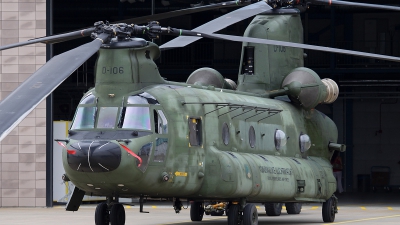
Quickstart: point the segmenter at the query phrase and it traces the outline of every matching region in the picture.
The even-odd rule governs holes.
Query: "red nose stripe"
[[[125,150],[134,157],[138,159],[139,160],[139,164],[138,167],[140,167],[142,163],[142,159],[137,155],[133,152],[127,147],[121,144],[120,144],[123,149]]]
[[[58,141],[57,142],[58,144],[66,149],[66,147],[62,142]]]

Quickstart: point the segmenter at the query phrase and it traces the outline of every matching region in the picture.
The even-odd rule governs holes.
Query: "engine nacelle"
[[[202,68],[198,69],[191,73],[186,82],[187,84],[191,84],[205,86],[213,86],[217,88],[236,90],[237,86],[235,82],[229,79],[224,79],[223,77],[217,70],[210,68],[204,67],[206,68]]]
[[[308,68],[301,67],[295,69],[289,74],[285,77],[282,83],[281,88],[287,88],[289,92],[289,97],[292,102],[303,107],[304,109],[309,110],[315,108],[317,105],[322,103],[327,104],[333,103],[337,98],[339,94],[339,90],[338,86],[335,81],[327,78],[322,80],[320,78],[314,71]]]

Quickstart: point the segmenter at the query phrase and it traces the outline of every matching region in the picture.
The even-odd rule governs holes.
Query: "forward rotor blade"
[[[38,43],[42,43],[49,44],[61,42],[74,39],[84,37],[92,35],[90,34],[96,29],[94,28],[90,28],[82,30],[76,31],[75,31],[67,33],[49,36],[33,39],[26,41],[12,44],[6,45],[0,47],[0,51],[7,49],[23,46]]]
[[[389,10],[400,11],[400,7],[383,5],[372,4],[353,2],[344,1],[334,0],[310,0],[312,1],[308,1],[313,4],[324,5],[344,6],[354,6],[364,8],[380,9]]]
[[[146,23],[151,21],[155,21],[169,18],[194,13],[206,11],[210,10],[226,8],[244,6],[251,4],[251,1],[242,2],[238,1],[230,1],[228,2],[224,2],[215,4],[196,7],[189,8],[180,10],[177,10],[169,12],[157,14],[140,17],[128,19],[120,21],[114,22],[117,23],[122,23],[133,24]]]
[[[258,14],[270,9],[273,9],[263,1],[258,2],[236,10],[222,16],[192,30],[194,31],[212,33],[218,31],[238,22]],[[191,43],[201,39],[201,37],[178,37],[160,46],[160,49],[166,49],[179,47],[183,47]]]
[[[334,48],[317,46],[290,42],[272,40],[247,37],[218,34],[201,33],[200,32],[170,28],[169,32],[166,34],[174,35],[193,36],[198,37],[202,37],[216,39],[233,41],[240,42],[245,42],[281,46],[299,48],[320,51],[350,55],[378,59],[392,61],[396,62],[400,62],[400,58],[396,57],[389,56],[363,52],[348,50]]]
[[[43,100],[57,87],[72,73],[89,58],[98,51],[102,44],[102,41],[109,36],[105,34],[100,34],[98,39],[54,57],[32,75],[6,98],[0,102],[0,141],[10,132]]]

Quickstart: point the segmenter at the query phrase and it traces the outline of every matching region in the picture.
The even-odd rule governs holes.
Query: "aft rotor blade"
[[[87,28],[87,29],[61,34],[49,36],[33,39],[26,41],[7,45],[1,46],[0,47],[0,51],[7,49],[23,46],[32,44],[39,43],[51,44],[61,42],[78,38],[83,37],[90,36],[91,34],[95,29],[96,28]]]
[[[317,46],[298,43],[289,42],[272,40],[268,39],[263,39],[247,37],[237,36],[218,34],[212,34],[186,30],[181,30],[173,28],[169,28],[169,30],[165,30],[167,34],[174,35],[191,36],[208,38],[241,42],[245,42],[271,45],[289,47],[306,49],[320,51],[350,55],[371,58],[392,61],[396,62],[400,62],[400,57],[395,57],[389,56],[363,52],[334,48]]]
[[[114,22],[117,23],[138,24],[142,23],[146,23],[151,21],[155,21],[169,18],[174,17],[200,12],[218,9],[234,7],[245,6],[251,4],[251,1],[240,2],[239,0],[235,0],[237,1],[232,1],[219,3],[215,4],[189,8],[185,9],[168,12],[157,14],[140,17],[128,19],[120,21]]]
[[[231,25],[248,18],[268,10],[273,9],[263,1],[262,1],[246,6],[231,12],[211,21],[200,26],[192,30],[199,32],[212,33],[223,29]],[[191,43],[201,39],[201,37],[178,37],[160,46],[160,49],[166,49],[179,47],[183,47]]]
[[[33,74],[6,98],[0,102],[0,141],[10,132],[44,99],[69,76],[89,58],[98,51],[102,44],[104,39],[109,36],[105,34],[101,34],[98,39],[54,57]]]
[[[400,11],[400,7],[384,5],[371,4],[354,2],[343,1],[335,0],[311,0],[310,3],[315,4],[324,5],[343,6],[354,6],[362,8],[367,8],[378,9],[389,10]]]

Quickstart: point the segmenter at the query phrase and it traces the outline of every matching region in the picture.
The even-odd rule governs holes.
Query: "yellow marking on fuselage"
[[[391,218],[400,217],[400,215],[393,215],[391,216],[377,217],[364,219],[354,220],[345,221],[333,223],[328,223],[324,225],[340,224],[351,223],[366,221],[374,220],[383,219]]]
[[[187,172],[183,172],[177,171],[173,174],[175,174],[175,176],[182,176],[186,177],[187,176]]]

